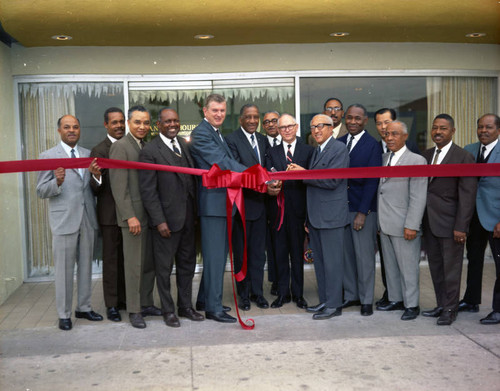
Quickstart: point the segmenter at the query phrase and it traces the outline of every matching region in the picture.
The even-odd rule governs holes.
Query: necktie
[[[432,163],[433,165],[437,164],[439,153],[440,155],[441,149],[436,149],[435,156]]]
[[[436,149],[435,156],[433,160],[432,165],[438,164],[437,163],[438,157],[441,151],[440,149]],[[434,178],[435,177],[430,177],[429,179],[430,183]]]
[[[71,158],[76,158],[75,150],[73,149],[70,150],[71,154]],[[80,176],[82,179],[83,177],[82,169],[76,169],[76,170]]]
[[[351,151],[351,146],[354,139],[354,136],[351,135],[351,137],[348,142],[347,146],[348,152],[349,154]]]
[[[140,142],[141,149],[144,148],[145,144],[144,140],[141,139]]]
[[[391,162],[394,155],[394,152],[391,152],[387,166],[391,166]]]
[[[251,139],[251,145],[253,149],[258,161],[260,162],[258,150],[255,140],[255,137],[253,133],[250,137]]]
[[[286,156],[287,161],[288,163],[292,163],[293,156],[291,152],[291,146],[293,145],[289,144],[287,145],[288,149]]]
[[[277,144],[277,138],[274,138],[273,141],[273,146],[274,148]]]
[[[181,156],[181,152],[180,151],[176,145],[175,139],[173,139],[171,140],[173,152],[180,157]]]
[[[477,159],[477,163],[485,163],[485,158],[486,146],[483,145],[481,149],[481,152],[479,158]]]
[[[220,129],[216,129],[216,132],[219,137],[223,142],[224,140],[219,130]]]

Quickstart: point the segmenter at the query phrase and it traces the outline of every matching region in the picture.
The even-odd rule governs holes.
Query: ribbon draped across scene
[[[220,169],[216,164],[209,170],[126,161],[101,158],[97,158],[97,164],[104,169],[142,169],[172,172],[202,176],[202,184],[209,189],[218,188],[226,188],[226,207],[229,248],[234,299],[239,322],[242,328],[247,330],[255,328],[255,323],[252,318],[243,323],[238,310],[234,280],[241,281],[245,278],[247,269],[247,247],[244,203],[242,189],[247,188],[263,193],[267,191],[267,183],[272,180],[336,179],[359,178],[406,177],[417,177],[500,176],[500,163],[476,164],[450,164],[399,166],[367,167],[271,172],[267,172],[262,166],[258,165],[253,166],[241,173]],[[87,168],[95,158],[40,159],[0,162],[0,174],[5,173],[54,170],[60,167],[67,169]],[[243,261],[241,269],[238,273],[234,272],[232,249],[232,212],[234,204],[238,210],[243,223],[244,237],[244,246]]]

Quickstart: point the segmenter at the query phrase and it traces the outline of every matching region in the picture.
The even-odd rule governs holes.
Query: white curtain
[[[451,115],[455,121],[455,125],[456,131],[454,137],[454,142],[462,147],[466,145],[477,141],[476,126],[477,119],[483,114],[495,112],[495,78],[481,77],[427,77],[428,128],[427,146],[431,147],[434,145],[430,136],[430,131],[432,127],[432,122],[436,115],[443,113]]]

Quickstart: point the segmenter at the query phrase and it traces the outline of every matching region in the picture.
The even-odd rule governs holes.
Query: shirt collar
[[[324,142],[318,147],[320,147],[320,151],[322,152],[326,146],[330,141],[333,137],[333,135],[331,136]]]
[[[62,141],[61,140],[61,145],[68,156],[71,157],[71,151],[73,148],[76,157],[78,158],[79,156],[78,148],[76,144],[74,147],[71,147]]]
[[[108,134],[107,135],[108,139],[113,143],[117,141],[117,139],[113,137]]]

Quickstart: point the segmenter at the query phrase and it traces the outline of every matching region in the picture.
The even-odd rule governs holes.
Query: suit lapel
[[[159,135],[151,142],[156,142],[159,152],[159,153],[164,160],[170,165],[175,165],[174,154],[174,153],[165,143],[161,138]]]
[[[194,161],[193,161],[188,149],[188,147],[186,143],[183,138],[178,138],[178,139],[182,154],[185,156],[188,162],[189,167],[193,168],[194,166]]]
[[[254,150],[251,145],[248,139],[241,128],[241,127],[237,130],[236,134],[242,144],[247,152],[252,158],[255,164],[259,164],[259,162]],[[255,137],[255,141],[258,146],[258,141],[256,135]]]
[[[440,164],[450,164],[450,161],[453,160],[453,156],[456,146],[452,141],[452,144],[449,149],[448,152],[441,162]]]

